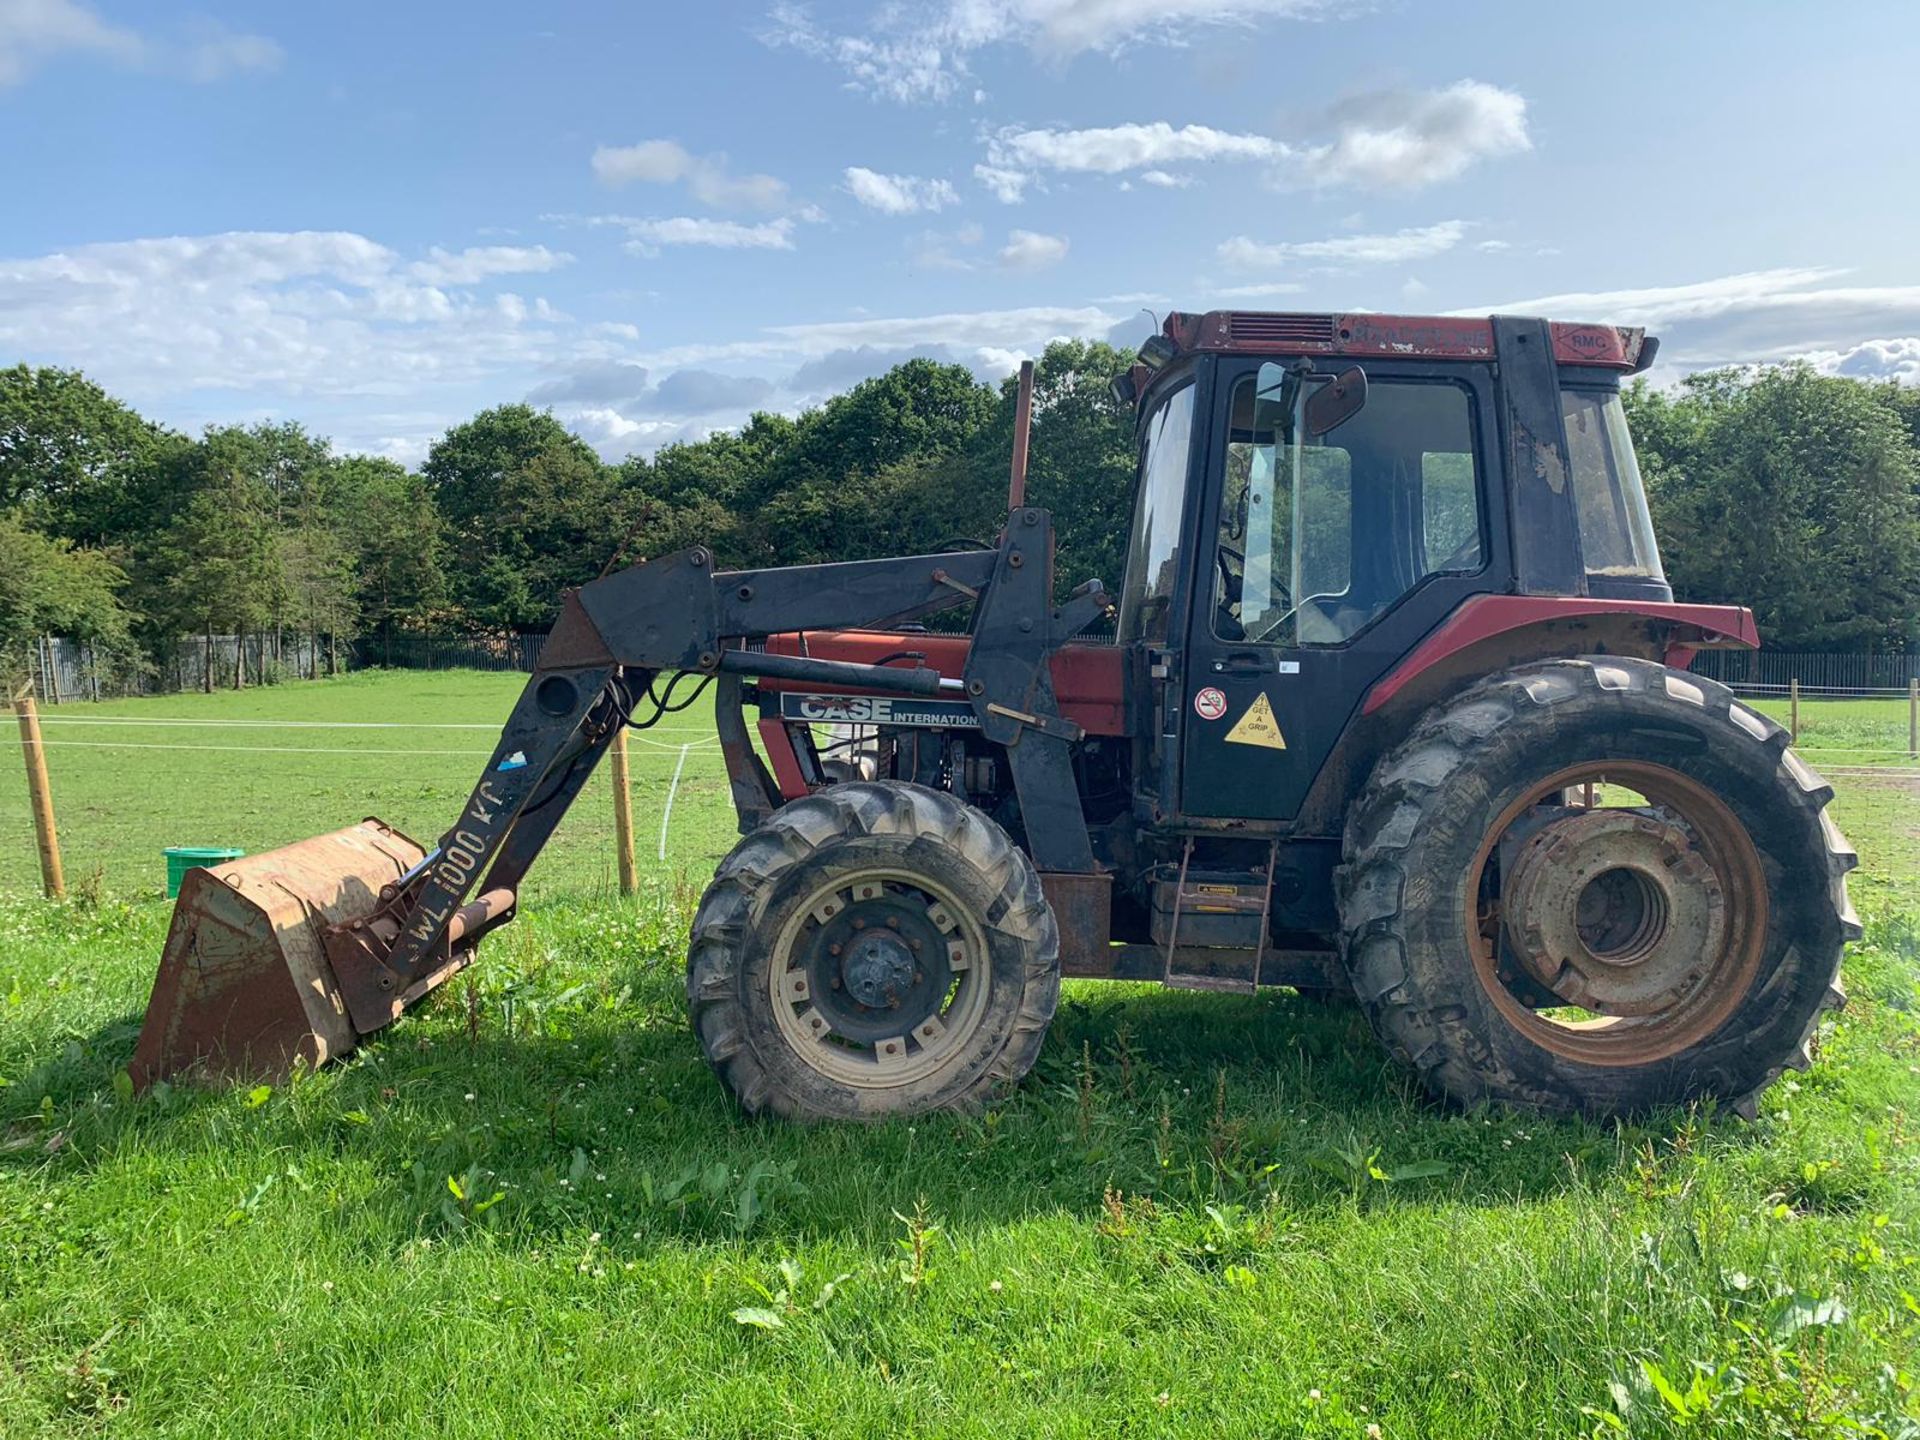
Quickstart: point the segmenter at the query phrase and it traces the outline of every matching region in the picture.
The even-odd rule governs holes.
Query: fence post
[[[1920,759],[1920,678],[1909,678],[1909,759]]]
[[[64,896],[64,881],[55,825],[54,813],[36,705],[29,686],[14,697],[25,761],[30,799],[45,895],[53,900]]]
[[[634,894],[638,887],[633,830],[627,728],[623,725],[615,732],[610,749],[616,836],[616,848],[621,893],[628,895]]]
[[[1800,683],[1796,677],[1790,680],[1790,742],[1797,745],[1799,737],[1799,717]]]

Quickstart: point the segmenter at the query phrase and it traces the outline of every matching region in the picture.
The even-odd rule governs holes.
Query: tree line
[[[50,632],[85,642],[110,666],[153,669],[187,637],[256,636],[269,657],[296,636],[317,668],[352,637],[536,632],[552,623],[561,593],[617,564],[703,543],[725,567],[771,566],[922,552],[991,537],[1003,517],[1014,408],[1014,383],[983,384],[964,368],[916,358],[795,417],[758,413],[741,429],[609,464],[549,413],[521,404],[500,405],[448,430],[413,471],[390,460],[340,453],[296,422],[211,427],[196,438],[147,419],[76,371],[20,365],[0,372],[0,671],[18,674],[35,639]],[[1920,638],[1920,395],[1791,366],[1703,373],[1666,392],[1636,382],[1626,396],[1670,580],[1681,598],[1750,604],[1770,645],[1792,649],[1903,650]],[[1062,576],[1120,582],[1133,476],[1132,417],[1107,388],[1130,358],[1100,343],[1056,342],[1038,362],[1029,497],[1055,513]],[[250,672],[243,645],[225,684],[275,678]]]

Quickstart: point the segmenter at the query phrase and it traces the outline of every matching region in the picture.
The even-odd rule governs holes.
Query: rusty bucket
[[[312,1067],[350,1051],[359,1039],[326,954],[326,929],[367,919],[380,904],[380,893],[422,859],[420,845],[376,819],[218,866],[189,871],[182,884],[130,1073],[137,1088],[195,1066],[230,1075],[284,1074],[300,1061]]]

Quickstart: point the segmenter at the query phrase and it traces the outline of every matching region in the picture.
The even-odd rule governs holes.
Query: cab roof
[[[1215,310],[1200,314],[1176,311],[1167,315],[1162,332],[1181,352],[1206,351],[1236,353],[1265,352],[1471,360],[1494,358],[1493,324],[1490,318],[1401,316],[1372,313],[1324,314]],[[1653,350],[1642,327],[1556,322],[1549,325],[1557,362],[1634,373],[1652,361]]]

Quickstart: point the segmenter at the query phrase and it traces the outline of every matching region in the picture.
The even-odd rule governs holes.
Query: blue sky
[[[1404,0],[911,0],[797,4],[212,3],[183,6],[113,0],[0,0],[0,361],[78,366],[151,415],[179,426],[296,417],[349,447],[415,461],[443,428],[494,402],[543,403],[611,458],[740,423],[755,407],[794,411],[909,354],[934,354],[997,376],[1057,335],[1137,340],[1148,308],[1547,312],[1562,318],[1646,324],[1664,336],[1663,376],[1706,365],[1805,356],[1824,369],[1920,381],[1920,201],[1909,96],[1920,65],[1920,6],[1902,3],[1426,3]]]

